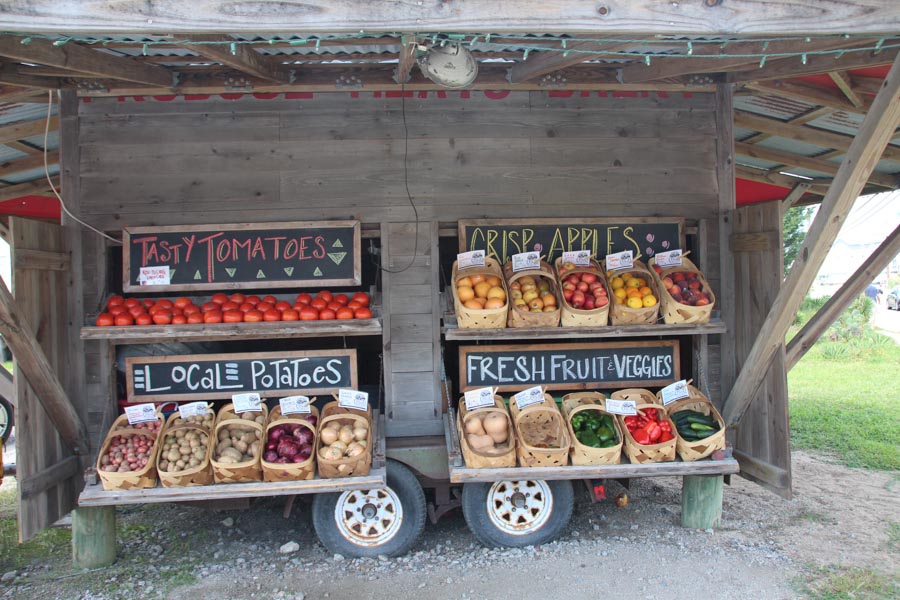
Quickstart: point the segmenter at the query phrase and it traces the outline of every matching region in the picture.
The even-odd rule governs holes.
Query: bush
[[[827,338],[832,341],[850,342],[858,340],[866,334],[871,332],[871,321],[874,309],[874,303],[868,297],[862,296],[854,300],[851,304],[830,328],[826,333]]]

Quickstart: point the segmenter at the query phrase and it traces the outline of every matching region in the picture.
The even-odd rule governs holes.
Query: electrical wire
[[[48,148],[49,129],[52,110],[53,98],[53,90],[48,90],[48,104],[43,143],[43,162],[45,175],[50,188],[58,200],[63,211],[67,215],[76,222],[115,243],[122,244],[122,241],[112,237],[104,232],[83,221],[73,214],[67,207],[62,197],[56,188],[49,173]]]

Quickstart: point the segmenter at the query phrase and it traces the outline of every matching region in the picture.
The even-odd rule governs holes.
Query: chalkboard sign
[[[459,253],[481,249],[504,263],[514,254],[532,251],[538,251],[544,259],[551,263],[566,251],[589,250],[594,257],[601,260],[608,254],[629,250],[634,250],[634,258],[646,260],[659,252],[684,247],[683,219],[675,218],[591,219],[593,218],[559,220],[553,219],[459,220]]]
[[[126,380],[128,401],[208,400],[227,399],[236,393],[257,392],[262,397],[277,397],[299,394],[309,395],[334,392],[341,388],[357,388],[357,357],[355,349],[261,353],[209,354],[144,357],[130,357],[126,359]]]
[[[664,386],[680,379],[679,346],[677,339],[661,341],[613,342],[581,344],[460,346],[460,383],[462,391],[489,386],[504,391],[519,391],[539,384],[549,389],[573,390],[653,386]]]
[[[143,227],[125,228],[123,232],[123,280],[125,292],[220,289],[229,288],[272,288],[285,287],[359,285],[361,281],[360,226],[358,221],[262,223],[245,225],[218,225]]]

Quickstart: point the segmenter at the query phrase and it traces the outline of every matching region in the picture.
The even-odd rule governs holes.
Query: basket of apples
[[[529,269],[513,272],[511,262],[504,264],[504,272],[512,301],[508,316],[508,327],[513,328],[548,327],[558,327],[560,322],[560,310],[555,277],[552,269],[547,261],[540,260],[540,269]]]
[[[555,263],[562,298],[561,315],[561,324],[565,327],[592,326],[607,326],[610,306],[609,294],[603,273],[598,263],[591,258],[590,266],[578,266],[570,262],[564,262],[559,257]]]
[[[693,262],[682,256],[682,266],[661,267],[655,263],[655,258],[651,258],[649,262],[659,287],[667,291],[661,293],[661,310],[664,322],[668,324],[708,323],[715,303],[715,296],[707,280]]]

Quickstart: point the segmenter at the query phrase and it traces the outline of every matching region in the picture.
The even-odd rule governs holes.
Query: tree
[[[785,272],[787,272],[795,259],[804,240],[810,224],[810,217],[812,213],[812,207],[796,206],[789,209],[785,214],[783,218],[783,230],[784,260]]]

